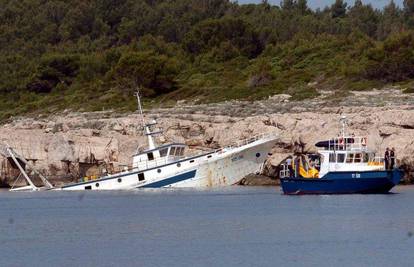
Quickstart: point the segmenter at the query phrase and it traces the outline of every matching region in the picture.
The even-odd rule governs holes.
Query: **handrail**
[[[346,136],[344,137],[336,137],[332,139],[328,140],[328,150],[347,151],[354,151],[352,150],[361,151],[368,151],[367,141],[367,137],[355,136]]]
[[[237,148],[242,146],[247,145],[259,140],[266,139],[270,139],[276,137],[276,134],[272,133],[262,133],[249,138],[244,139],[234,142],[234,143],[224,147],[220,149],[226,150],[227,149]]]
[[[135,163],[132,164],[137,166],[131,168],[135,169],[142,170],[143,170],[160,166],[164,165],[168,163],[173,162],[184,158],[186,157],[169,156],[165,156],[167,157],[164,157],[152,160],[146,160]]]

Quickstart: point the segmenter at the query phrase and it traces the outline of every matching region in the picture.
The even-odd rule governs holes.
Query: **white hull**
[[[259,172],[269,153],[277,140],[273,137],[266,137],[237,147],[227,148],[221,150],[192,157],[184,158],[178,161],[168,163],[143,170],[134,170],[100,178],[96,180],[64,186],[60,190],[125,190],[145,187],[149,188],[170,187],[211,187],[226,186],[235,184],[248,174]]]

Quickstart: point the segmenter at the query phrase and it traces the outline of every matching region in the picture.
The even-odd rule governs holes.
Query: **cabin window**
[[[163,148],[165,149],[161,149],[160,152],[160,156],[163,157],[167,156],[168,150],[168,148]]]
[[[148,153],[147,154],[149,162],[150,161],[154,160],[154,156],[152,152]]]
[[[332,154],[329,154],[329,162],[331,163],[335,163],[336,161],[336,155],[334,153],[330,153]]]
[[[182,156],[184,153],[184,147],[178,147],[176,151],[176,155],[178,156]]]
[[[88,185],[90,186],[85,186],[85,190],[91,190],[92,188],[92,186]]]
[[[176,147],[171,147],[170,151],[170,155],[172,156],[176,155],[175,154]]]
[[[345,161],[345,154],[341,153],[337,154],[337,162],[340,163],[344,163]]]
[[[347,158],[346,162],[349,163],[353,163],[354,154],[350,153],[352,154],[348,154],[347,156]]]
[[[194,163],[194,160],[191,160],[188,162],[193,163]]]
[[[207,158],[211,158],[212,156],[213,155],[208,155]]]
[[[144,173],[139,173],[138,176],[138,180],[140,181],[144,181],[145,179]]]
[[[356,163],[360,163],[362,160],[362,155],[360,153],[356,153],[358,154],[355,154],[355,157],[354,162]]]

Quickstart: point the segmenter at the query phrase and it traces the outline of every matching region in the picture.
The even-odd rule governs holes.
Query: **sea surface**
[[[380,195],[298,196],[283,196],[279,187],[232,187],[214,190],[141,190],[125,192],[53,192],[11,193],[0,190],[0,266],[221,266],[414,266],[414,186],[403,186],[393,189],[394,194]]]

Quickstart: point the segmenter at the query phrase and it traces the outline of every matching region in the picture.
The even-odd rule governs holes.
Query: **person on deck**
[[[395,148],[393,147],[390,152],[390,168],[391,170],[394,169],[395,163]]]
[[[385,152],[384,159],[385,169],[387,170],[389,169],[390,157],[390,152],[388,147],[387,147]]]

